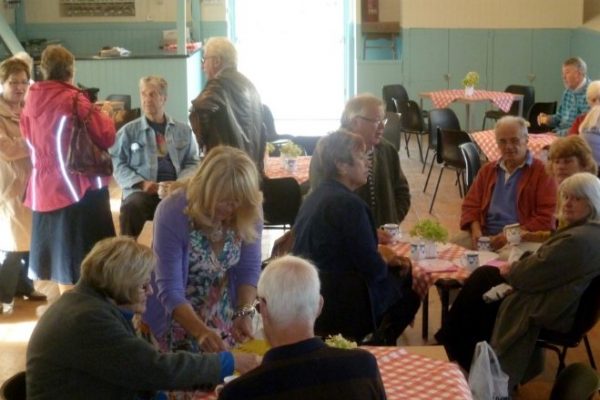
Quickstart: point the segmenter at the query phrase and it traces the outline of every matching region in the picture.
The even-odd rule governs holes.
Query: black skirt
[[[80,265],[83,259],[96,242],[107,237],[115,236],[115,230],[110,208],[109,193],[107,187],[96,190],[88,190],[83,198],[78,202],[64,208],[48,212],[33,212],[32,237],[30,255],[29,274],[30,278],[38,280],[51,280],[61,284],[73,284],[78,281],[80,274]]]

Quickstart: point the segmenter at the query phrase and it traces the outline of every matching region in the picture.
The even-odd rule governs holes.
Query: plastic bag
[[[468,381],[474,400],[509,400],[508,389],[508,375],[502,371],[500,364],[494,351],[490,345],[485,341],[480,341],[476,346],[470,369]]]

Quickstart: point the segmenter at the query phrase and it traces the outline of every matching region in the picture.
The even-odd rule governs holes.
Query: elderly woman
[[[185,352],[170,354],[160,354],[142,339],[137,337],[131,321],[133,314],[144,311],[147,296],[151,295],[150,275],[156,264],[156,258],[151,250],[128,237],[103,239],[96,244],[81,264],[81,277],[74,289],[65,294],[44,313],[33,332],[27,350],[27,398],[36,400],[47,399],[125,399],[152,398],[148,392],[165,389],[190,389],[201,386],[213,386],[232,373],[234,368],[242,373],[257,365],[255,356],[226,353],[203,355],[196,355]]]
[[[41,67],[45,80],[31,85],[20,123],[21,131],[29,145],[33,167],[25,198],[25,205],[33,210],[33,217],[30,262],[30,273],[36,279],[57,281],[61,293],[71,288],[78,279],[82,259],[97,241],[115,234],[111,212],[107,187],[110,177],[91,177],[70,173],[65,165],[70,143],[74,99],[77,98],[77,112],[81,120],[88,118],[87,127],[91,140],[98,146],[108,150],[115,140],[115,131],[111,119],[95,107],[77,87],[73,86],[74,68],[74,56],[62,46],[50,45],[43,51],[41,59]]]
[[[546,164],[546,171],[548,175],[554,178],[559,185],[563,180],[578,172],[588,172],[593,174],[597,174],[597,165],[592,156],[592,152],[586,141],[579,136],[567,136],[555,140],[550,147],[548,155],[548,161]],[[532,232],[522,231],[522,239],[526,241],[537,242],[543,242],[551,236],[552,231],[542,231]],[[557,200],[557,209],[560,209],[560,196]]]
[[[32,300],[45,300],[45,296],[35,291],[32,282],[27,276],[31,228],[31,211],[22,205],[22,201],[31,170],[31,163],[26,142],[22,137],[19,128],[19,119],[24,103],[24,98],[29,86],[30,68],[23,60],[11,58],[0,63],[0,82],[3,90],[0,96],[0,313],[12,311],[13,298],[15,295],[26,296]]]
[[[154,248],[160,260],[152,282],[156,294],[149,299],[148,308],[143,318],[157,339],[162,350],[217,351],[251,336],[251,320],[261,262],[260,218],[262,198],[259,188],[257,168],[250,158],[241,150],[225,146],[218,146],[210,151],[192,178],[160,203],[154,218]]]
[[[376,333],[375,341],[379,344],[395,345],[397,338],[412,320],[420,304],[418,295],[411,290],[411,274],[394,273],[390,267],[406,269],[411,265],[406,258],[396,257],[391,259],[389,267],[377,251],[377,237],[372,215],[368,205],[353,191],[367,182],[368,172],[368,161],[363,140],[360,136],[340,129],[319,140],[316,152],[325,178],[309,195],[300,209],[294,226],[295,238],[292,252],[313,261],[319,269],[327,271],[355,271],[361,274],[369,286],[376,318],[380,325]]]
[[[586,99],[590,110],[594,107],[600,105],[600,81],[596,80],[589,83],[586,93]],[[589,118],[585,125],[583,123],[587,118],[589,110],[577,116],[568,132],[568,135],[577,135],[586,130],[586,125],[590,124],[589,123]]]
[[[559,187],[560,207],[558,215],[562,227],[534,253],[500,269],[493,267],[480,267],[468,278],[452,307],[446,322],[436,337],[445,347],[449,357],[468,370],[476,343],[483,340],[490,341],[498,356],[503,370],[509,375],[511,389],[533,371],[527,369],[533,358],[536,340],[541,328],[563,332],[571,329],[580,298],[592,279],[600,274],[600,248],[597,244],[597,239],[600,234],[600,182],[597,177],[589,173],[577,173],[564,180]],[[489,289],[502,283],[508,283],[514,291],[502,300],[486,303],[482,297]]]

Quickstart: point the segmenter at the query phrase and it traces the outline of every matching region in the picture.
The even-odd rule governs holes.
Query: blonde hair
[[[369,93],[363,93],[351,98],[346,104],[341,117],[341,127],[352,130],[352,123],[355,118],[362,115],[365,110],[371,107],[378,107],[384,110],[384,104],[381,99]]]
[[[260,219],[262,207],[262,195],[259,188],[259,178],[256,166],[246,153],[239,149],[227,146],[217,146],[209,151],[207,155],[194,175],[185,183],[184,190],[186,191],[187,205],[185,212],[191,219],[196,228],[211,231],[217,226],[213,219],[218,201],[231,200],[240,203],[229,224],[245,242],[252,242],[259,236],[256,225]]]
[[[219,57],[221,61],[223,68],[228,67],[237,68],[237,51],[235,47],[231,41],[225,37],[211,37],[206,43],[204,47],[204,52],[205,58],[208,56],[215,57]]]
[[[122,236],[104,239],[96,243],[92,249],[81,263],[81,276],[80,281],[102,292],[107,296],[115,301],[118,305],[133,304],[140,300],[140,287],[149,280],[150,276],[156,265],[157,259],[152,250],[147,247],[136,242],[133,238],[126,236]]]
[[[12,57],[3,61],[0,65],[0,83],[4,83],[9,79],[10,75],[16,74],[21,72],[25,72],[28,80],[30,79],[30,69],[27,63],[21,59],[16,57]]]
[[[588,111],[585,117],[581,123],[579,127],[579,134],[584,134],[591,130],[596,129],[596,130],[600,129],[600,105],[595,105]]]
[[[570,136],[558,138],[551,144],[548,155],[548,161],[546,164],[546,170],[549,175],[554,176],[554,163],[557,159],[566,158],[573,156],[577,158],[582,172],[588,172],[593,174],[597,174],[597,164],[593,157],[592,151],[589,145],[582,137],[572,135]]]
[[[166,97],[168,90],[168,84],[166,80],[162,77],[158,76],[154,76],[146,76],[141,78],[139,82],[139,89],[141,90],[143,86],[149,85],[153,86],[158,89],[160,94]]]
[[[63,47],[59,45],[49,45],[42,53],[40,66],[45,80],[69,81],[74,76],[74,62],[75,60],[73,54]]]

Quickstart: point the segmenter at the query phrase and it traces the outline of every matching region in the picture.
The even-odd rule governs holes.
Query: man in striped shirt
[[[577,116],[589,110],[589,106],[586,97],[586,93],[589,82],[587,75],[587,65],[580,57],[573,57],[568,59],[563,63],[562,70],[562,78],[566,89],[563,93],[557,112],[551,115],[540,113],[537,117],[538,125],[546,125],[550,127],[560,136],[565,136]]]

